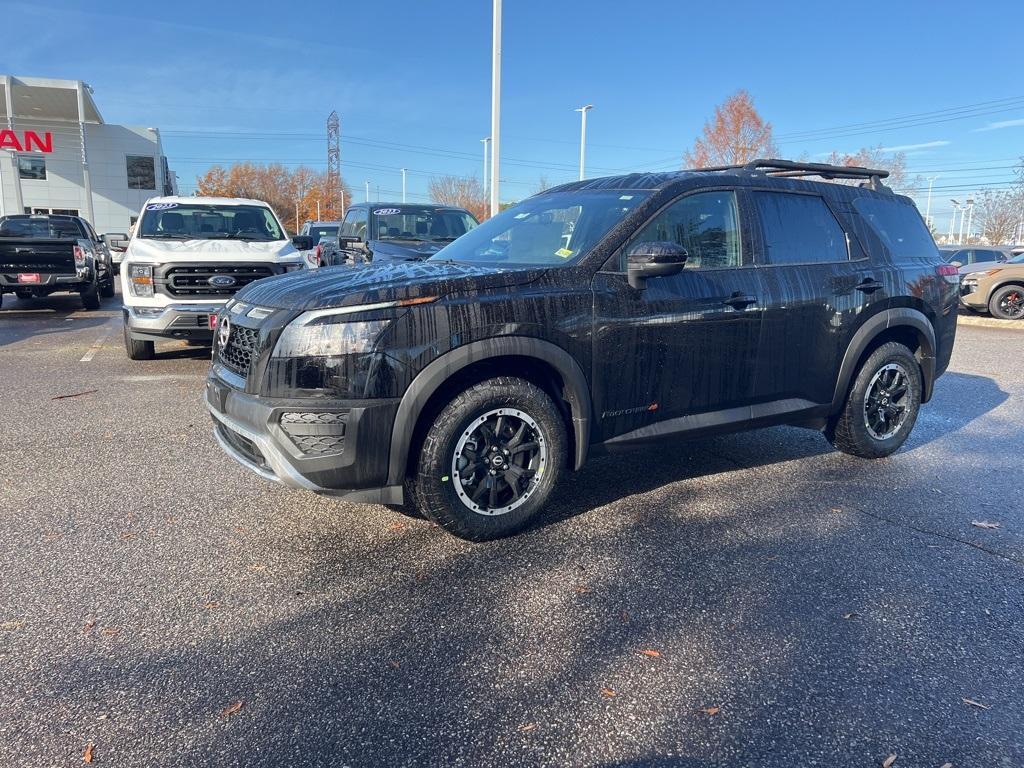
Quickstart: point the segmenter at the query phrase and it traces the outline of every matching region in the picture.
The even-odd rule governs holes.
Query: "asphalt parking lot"
[[[131,363],[121,348],[119,296],[94,313],[82,312],[76,296],[21,303],[6,295],[0,314],[0,507],[4,521],[0,586],[0,764],[24,766],[78,765],[88,748],[95,765],[218,765],[877,766],[894,753],[902,766],[1018,766],[1024,764],[1024,415],[1024,332],[961,326],[952,366],[901,453],[873,464],[834,453],[818,433],[782,427],[596,460],[566,483],[542,524],[516,538],[485,545],[468,545],[427,524],[381,507],[344,504],[267,484],[221,455],[200,401],[208,351],[180,344],[152,362]]]

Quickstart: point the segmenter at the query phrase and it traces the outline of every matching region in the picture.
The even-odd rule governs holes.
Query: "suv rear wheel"
[[[991,297],[989,304],[990,315],[1000,319],[1013,320],[1024,318],[1024,287],[1017,285],[1007,285],[996,290]]]
[[[900,448],[909,435],[916,421],[921,401],[922,379],[918,363],[912,352],[905,346],[896,342],[890,342],[876,349],[861,366],[851,387],[842,411],[826,435],[833,446],[844,453],[870,459],[888,456]]]
[[[524,380],[501,376],[477,384],[460,393],[436,417],[424,441],[410,488],[417,510],[453,534],[469,541],[483,541],[507,536],[523,528],[542,509],[563,472],[567,458],[567,440],[564,422],[553,402],[543,390]]]

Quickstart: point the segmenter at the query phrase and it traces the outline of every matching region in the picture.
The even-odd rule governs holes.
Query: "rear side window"
[[[848,246],[845,233],[822,198],[812,195],[759,191],[753,193],[754,203],[760,219],[764,235],[767,264],[797,264],[839,262],[849,260]]]
[[[934,258],[938,251],[933,239],[916,208],[900,202],[865,196],[853,200],[853,206],[857,212],[871,227],[896,260],[912,258]],[[961,251],[953,260],[964,261],[965,252]]]

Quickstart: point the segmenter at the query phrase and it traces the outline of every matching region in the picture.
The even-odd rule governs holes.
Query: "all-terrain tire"
[[[99,291],[101,296],[105,298],[111,298],[115,296],[115,280],[112,268],[108,268],[106,279],[100,283]]]
[[[1024,287],[1012,284],[1001,287],[992,293],[989,303],[989,310],[991,315],[996,318],[1006,320],[1017,320],[1024,319]]]
[[[95,281],[87,288],[82,290],[80,293],[84,309],[88,311],[92,311],[99,310],[101,305],[99,290],[99,283]]]
[[[475,542],[497,539],[520,531],[541,511],[567,466],[568,441],[564,421],[556,406],[544,391],[527,381],[512,377],[496,377],[474,385],[460,393],[436,416],[423,442],[415,472],[408,486],[416,510],[454,535]],[[468,488],[453,473],[459,442],[478,434],[487,434],[488,423],[480,426],[481,418],[497,419],[499,415],[508,421],[496,431],[509,437],[503,441],[497,436],[492,446],[507,445],[518,462],[527,458],[518,452],[525,444],[533,445],[530,477],[520,495],[508,503],[510,508],[497,514],[488,514],[490,507],[486,498],[475,512]],[[513,492],[507,481],[508,475],[500,471],[502,480],[483,478],[477,486],[498,483],[506,494]],[[525,425],[529,444],[521,438],[517,448],[512,433],[518,425]],[[481,466],[489,466],[483,458],[485,447],[478,445]],[[516,467],[513,483],[520,489],[519,471]],[[520,415],[524,415],[536,426],[531,426]],[[467,448],[457,454],[465,457]]]
[[[141,340],[132,339],[126,323],[123,328],[125,349],[129,359],[137,361],[152,360],[155,356],[155,346],[153,341]]]
[[[900,448],[912,431],[920,408],[923,389],[923,381],[919,364],[911,350],[897,342],[889,342],[876,349],[862,364],[855,377],[841,412],[826,431],[826,436],[835,448],[845,453],[863,458],[874,459],[889,456]],[[877,399],[869,404],[869,387],[873,390],[872,395],[885,391],[884,384],[886,375],[897,370],[906,383],[905,400],[901,401],[906,414],[894,421],[892,433],[873,433],[866,414],[878,403]],[[882,395],[887,408],[898,406],[900,401],[887,395]]]

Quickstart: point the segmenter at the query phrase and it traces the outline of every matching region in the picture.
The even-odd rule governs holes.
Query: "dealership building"
[[[80,215],[90,221],[98,233],[125,232],[135,221],[145,201],[152,196],[177,194],[177,183],[164,154],[158,128],[106,124],[93,100],[91,87],[81,81],[0,75],[0,216],[18,213]]]

